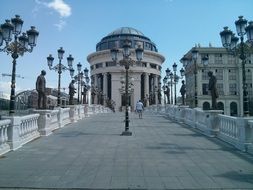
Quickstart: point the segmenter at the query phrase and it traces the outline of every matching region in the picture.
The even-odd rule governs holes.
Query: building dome
[[[148,50],[157,52],[157,49],[155,44],[147,37],[141,32],[139,30],[129,27],[123,27],[119,28],[110,33],[101,40],[96,46],[96,51],[100,51],[114,48],[117,41],[118,43],[120,48],[121,48],[125,39],[131,40],[132,48],[136,48],[136,44],[141,44],[144,49],[144,50]]]
[[[135,35],[144,36],[144,34],[138,30],[130,27],[122,27],[120,28],[119,28],[108,34],[107,36],[120,35],[124,35],[129,34],[127,35],[131,34],[129,35]]]

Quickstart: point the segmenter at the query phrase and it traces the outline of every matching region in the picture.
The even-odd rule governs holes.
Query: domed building
[[[111,53],[111,49],[118,47],[119,49],[119,60],[123,59],[122,53],[122,49],[124,42],[126,39],[131,41],[130,53],[131,52],[130,58],[136,62],[129,69],[129,77],[130,85],[129,104],[133,111],[137,101],[141,99],[145,106],[160,103],[161,101],[161,66],[165,60],[164,56],[158,53],[156,45],[147,37],[141,32],[133,28],[127,27],[122,27],[110,33],[102,39],[96,46],[96,52],[90,54],[87,58],[90,65],[91,81],[91,103],[96,104],[113,105],[116,111],[120,111],[125,109],[125,96],[124,92],[125,76],[125,67],[112,60]],[[143,57],[141,61],[137,61],[135,55],[135,50],[137,46],[143,48]]]

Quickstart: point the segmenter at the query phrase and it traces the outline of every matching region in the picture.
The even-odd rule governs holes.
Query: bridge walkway
[[[253,158],[249,155],[238,151],[229,145],[214,138],[209,138],[194,130],[174,122],[161,115],[155,115],[149,112],[145,112],[142,120],[134,113],[130,113],[130,130],[134,134],[131,136],[119,136],[124,129],[124,113],[118,113],[98,114],[66,126],[64,128],[54,131],[51,135],[37,139],[25,145],[21,148],[17,150],[6,154],[0,158],[0,189],[25,189],[29,188],[45,189],[49,188],[58,189],[80,188],[81,189],[239,189],[253,189]]]

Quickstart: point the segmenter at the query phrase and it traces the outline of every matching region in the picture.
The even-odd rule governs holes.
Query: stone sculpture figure
[[[182,85],[180,89],[180,91],[182,98],[182,105],[185,105],[185,99],[186,87],[185,82],[186,81],[182,80]]]
[[[37,77],[36,84],[36,89],[38,93],[38,109],[46,109],[46,78],[45,80],[46,71],[44,70],[42,70],[40,75]]]
[[[213,110],[217,109],[217,103],[218,93],[216,85],[217,84],[217,80],[215,76],[214,76],[212,71],[209,71],[208,74],[209,78],[209,82],[208,89],[210,90],[212,102],[212,109],[215,109]]]
[[[69,85],[69,105],[73,105],[74,104],[73,99],[74,95],[76,92],[76,88],[74,86],[75,80],[72,80],[70,84]]]

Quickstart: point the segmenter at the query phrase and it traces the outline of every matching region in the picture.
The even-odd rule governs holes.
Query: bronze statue
[[[167,86],[164,87],[166,88],[165,92],[167,99],[167,104],[170,104],[170,88]]]
[[[217,109],[217,105],[218,91],[216,86],[217,80],[215,76],[214,76],[212,71],[210,71],[208,72],[209,80],[209,86],[208,86],[211,93],[212,103],[212,109]]]
[[[36,85],[36,89],[38,93],[38,109],[46,109],[46,82],[45,78],[46,72],[45,70],[42,70],[40,75],[37,78]]]
[[[73,79],[69,85],[69,97],[70,95],[69,100],[69,105],[73,105],[74,104],[73,99],[74,95],[76,92],[76,88],[74,87],[75,79],[74,81]]]
[[[182,105],[185,105],[185,99],[186,87],[185,82],[186,81],[182,80],[182,85],[180,89],[180,91],[182,98]]]

